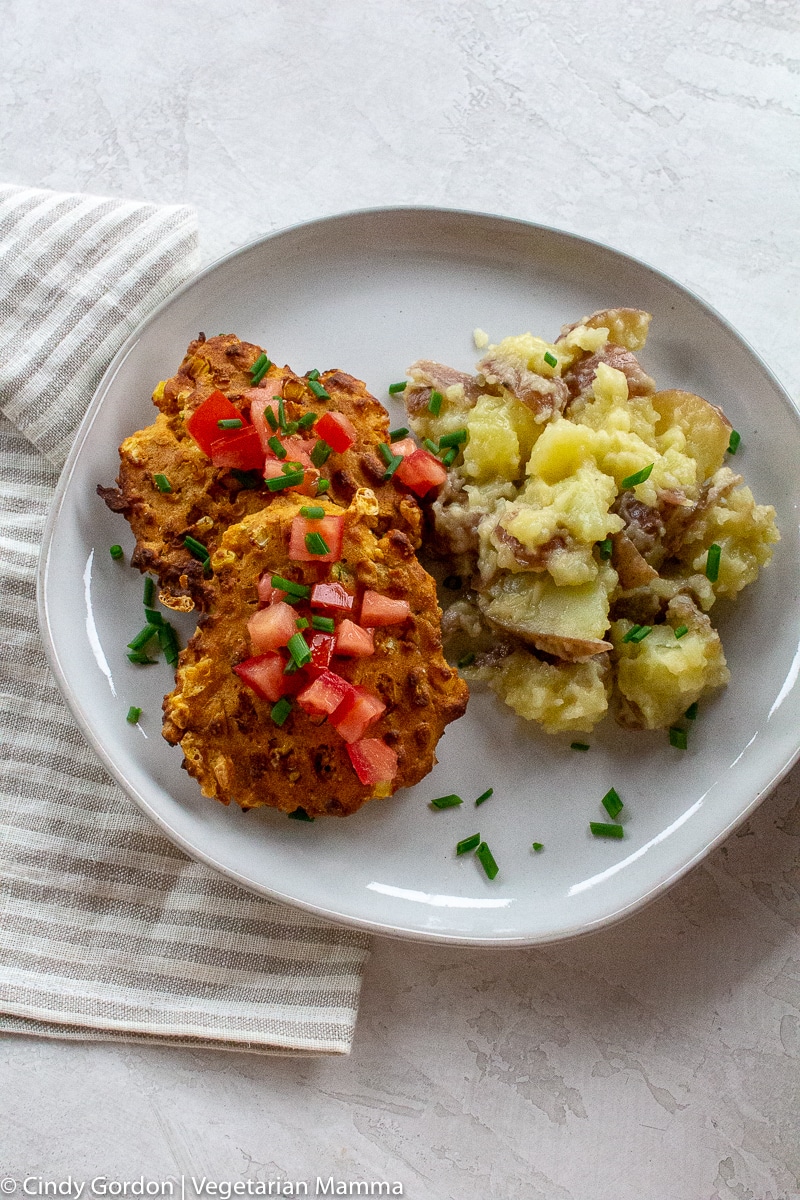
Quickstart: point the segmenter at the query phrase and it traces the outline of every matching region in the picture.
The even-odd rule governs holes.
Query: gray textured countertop
[[[6,0],[1,4],[0,176],[10,182],[196,205],[207,260],[254,236],[303,219],[370,205],[420,203],[488,210],[557,226],[605,241],[667,271],[717,307],[759,351],[795,397],[800,391],[800,225],[798,221],[800,16],[790,0],[677,0],[671,4],[417,0],[324,3],[320,0],[206,1]],[[796,769],[741,830],[661,900],[620,926],[573,943],[524,952],[458,950],[376,940],[366,977],[354,1050],[348,1061],[315,1061],[6,1038],[0,1042],[0,1176],[160,1178],[178,1174],[231,1182],[321,1179],[398,1181],[417,1200],[790,1200],[799,1190],[798,1067],[800,1060],[800,775]]]

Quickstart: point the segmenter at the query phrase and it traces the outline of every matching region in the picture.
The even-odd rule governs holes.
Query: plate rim
[[[110,775],[137,806],[185,855],[217,872],[252,894],[294,907],[328,923],[398,940],[490,948],[518,948],[562,943],[603,930],[625,920],[655,901],[725,841],[762,803],[800,758],[800,733],[795,749],[776,769],[772,769],[749,803],[706,844],[642,894],[614,911],[552,933],[482,936],[392,924],[340,912],[286,894],[239,874],[235,868],[219,862],[178,833],[120,768],[95,732],[63,671],[52,633],[46,599],[47,574],[54,533],[75,466],[96,417],[117,374],[143,334],[168,309],[210,275],[265,244],[301,231],[361,218],[416,215],[488,221],[561,238],[605,252],[653,275],[700,307],[713,321],[743,346],[774,389],[789,414],[800,425],[800,413],[783,384],[751,344],[711,303],[658,267],[609,243],[554,226],[486,211],[427,205],[390,205],[352,209],[298,222],[253,238],[217,258],[191,276],[147,315],[125,339],[102,375],[78,427],[52,496],[42,535],[36,573],[37,620],[46,657],[61,694],[79,729]]]

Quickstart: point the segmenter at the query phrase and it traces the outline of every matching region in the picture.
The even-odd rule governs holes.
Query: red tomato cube
[[[335,673],[325,669],[311,684],[298,694],[298,703],[303,710],[310,713],[331,715],[335,711],[346,697],[355,690],[352,685]]]
[[[398,769],[397,754],[381,739],[363,739],[347,745],[347,751],[355,771],[361,783],[366,786],[372,786],[389,783],[395,778]]]
[[[273,572],[267,571],[260,576],[258,583],[258,595],[259,601],[263,604],[268,604],[274,601],[283,600],[287,596],[285,592],[273,586],[271,580]]]
[[[335,654],[352,657],[366,657],[375,653],[373,629],[366,629],[345,618],[340,623],[336,629],[335,642]]]
[[[245,398],[252,398],[250,409],[250,419],[258,433],[265,456],[273,453],[268,444],[270,439],[276,432],[266,419],[266,410],[271,409],[277,419],[278,412],[278,404],[283,383],[282,379],[273,382],[266,388],[251,389],[245,393]]]
[[[312,631],[308,630],[306,636],[312,656],[312,660],[308,667],[309,673],[325,671],[329,666],[334,652],[335,635],[319,631]]]
[[[343,517],[333,515],[317,520],[301,517],[294,518],[291,527],[289,555],[293,561],[326,562],[338,561],[341,556],[342,542],[344,529]],[[307,548],[305,536],[318,532],[328,547],[328,553],[317,554]]]
[[[223,432],[218,425],[220,419],[243,419],[242,414],[224,394],[217,390],[209,395],[186,421],[186,429],[203,452],[211,458],[211,444],[220,438]]]
[[[248,630],[254,651],[258,654],[276,650],[287,645],[290,637],[297,632],[296,614],[293,608],[282,601],[277,601],[255,612],[248,621]]]
[[[316,492],[316,481],[319,477],[319,472],[314,468],[305,468],[302,482],[291,486],[283,490],[297,493],[306,496],[314,496]],[[263,468],[263,475],[265,480],[282,477],[285,473],[282,467],[281,461],[273,457],[265,460]]]
[[[411,437],[407,437],[390,444],[390,448],[395,456],[406,458],[415,453],[419,447]]]
[[[234,666],[233,670],[260,698],[273,703],[280,699],[287,691],[286,682],[288,678],[284,674],[285,661],[278,653],[268,652],[248,659]]]
[[[404,622],[410,615],[410,607],[407,600],[399,599],[394,599],[368,589],[364,594],[361,610],[361,624],[369,627],[390,625]]]
[[[338,412],[325,412],[317,421],[315,425],[315,432],[318,436],[329,444],[334,452],[341,453],[350,448],[355,442],[357,438],[356,430],[347,416]]]
[[[344,698],[339,706],[329,719],[331,723],[340,735],[349,743],[357,741],[371,724],[377,720],[385,710],[386,706],[376,695],[356,684],[349,695]]]
[[[440,461],[427,451],[423,449],[416,449],[414,453],[404,458],[394,473],[394,478],[404,484],[417,495],[421,497],[433,488],[441,486],[447,479],[447,470]]]
[[[311,590],[310,602],[311,606],[334,610],[350,610],[353,606],[355,597],[350,593],[338,582],[315,584]]]
[[[241,429],[232,431],[212,442],[210,448],[210,456],[214,466],[245,471],[262,469],[264,461],[264,451],[257,431],[254,426],[248,425]],[[218,430],[218,434],[225,432]]]

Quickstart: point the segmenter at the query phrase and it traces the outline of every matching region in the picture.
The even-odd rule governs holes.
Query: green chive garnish
[[[690,705],[685,712],[684,716],[690,720],[696,720],[698,713],[698,702],[696,701]]]
[[[174,629],[168,622],[162,626],[158,627],[157,632],[160,647],[168,664],[172,666],[177,665],[179,654],[179,647],[176,633]]]
[[[300,633],[296,633],[287,641],[287,648],[291,657],[298,667],[306,666],[311,660],[311,651],[304,637]]]
[[[321,478],[317,482],[316,486],[318,495],[326,493],[329,489],[330,485],[330,481],[326,479]]]
[[[634,625],[625,635],[622,639],[623,643],[630,643],[637,644],[646,638],[652,631],[652,627],[648,626]]]
[[[461,805],[463,801],[456,793],[444,796],[433,799],[430,803],[432,807],[441,810]]]
[[[571,742],[570,748],[576,751],[586,752],[590,749],[590,745],[585,743],[579,742]]]
[[[536,853],[541,852],[544,848],[543,843],[539,842],[532,842],[532,848]]]
[[[255,469],[246,471],[231,467],[230,472],[238,481],[243,489],[252,490],[257,490],[261,488],[264,482],[263,477],[258,470]]]
[[[428,404],[428,409],[432,415],[437,416],[439,415],[443,399],[443,394],[436,390],[432,390]]]
[[[456,843],[456,855],[462,855],[476,849],[481,841],[481,835],[478,833]]]
[[[406,427],[403,427],[390,431],[388,436],[391,443],[405,438],[409,433],[409,429]]]
[[[325,555],[330,553],[330,548],[321,534],[316,532],[306,533],[304,539],[306,548],[308,552],[316,555]]]
[[[732,429],[727,450],[728,454],[736,454],[741,442],[741,435],[735,430]]]
[[[320,399],[331,399],[329,394],[323,385],[315,380],[309,380],[308,385],[315,396]]]
[[[284,474],[292,474],[303,469],[302,465],[299,461],[289,460],[288,459],[281,462],[281,469]]]
[[[270,579],[271,585],[275,588],[300,598],[309,598],[311,593],[311,587],[287,579],[277,574],[273,574]]]
[[[265,410],[265,417],[272,430],[277,432],[279,425],[278,419],[272,407],[267,407]]]
[[[651,473],[655,464],[652,463],[637,472],[623,479],[620,485],[621,489],[626,489],[631,488],[647,480]]]
[[[295,623],[298,630],[302,631],[309,627],[309,621],[305,618],[301,617],[296,619]]]
[[[302,506],[300,510],[301,517],[302,516],[309,519],[320,520],[325,517],[325,509],[320,506]]]
[[[152,607],[155,601],[156,595],[156,587],[154,579],[149,575],[144,578],[143,601],[145,607]]]
[[[383,481],[387,481],[392,478],[397,469],[403,461],[403,456],[397,456],[392,458],[392,460],[388,465],[383,477]]]
[[[251,368],[251,381],[253,386],[257,386],[265,376],[272,364],[265,353],[261,353]]]
[[[218,419],[217,424],[218,428],[226,430],[231,430],[242,429],[244,422],[239,418],[230,418],[228,419]]]
[[[156,635],[156,627],[149,623],[127,644],[129,650],[136,651],[142,651]]]
[[[272,720],[276,725],[281,726],[284,724],[291,710],[292,706],[291,702],[287,697],[283,697],[270,709],[270,715]]]
[[[268,438],[268,444],[278,459],[286,459],[287,455],[287,451],[276,435]]]
[[[147,654],[140,650],[136,650],[134,651],[130,651],[127,656],[129,661],[132,663],[140,665],[153,665],[157,660],[150,657]]]
[[[709,581],[713,583],[718,580],[719,570],[722,550],[718,544],[714,543],[708,548],[705,574]]]
[[[302,484],[305,476],[303,470],[295,471],[266,481],[266,487],[271,491],[276,491]]]
[[[476,856],[479,860],[488,878],[492,880],[497,876],[499,869],[497,864],[486,842],[481,842],[476,850]]]
[[[310,381],[314,381],[318,380],[320,376],[320,372],[316,369],[312,369],[306,373],[306,378]]]
[[[672,747],[684,750],[688,749],[687,731],[677,727],[669,727],[669,742]]]
[[[434,455],[438,455],[439,451],[439,448],[435,442],[428,438],[424,438],[422,444],[424,448]]]
[[[283,675],[292,675],[298,671],[298,664],[294,660],[290,660],[285,667],[283,671]]]
[[[286,433],[286,424],[284,398],[281,395],[278,402],[278,422],[281,433]]]
[[[298,807],[297,809],[287,815],[291,819],[307,822],[313,822],[314,818],[309,815],[304,808]]]
[[[596,837],[614,838],[619,839],[624,838],[624,830],[622,825],[597,822],[590,822],[589,827],[592,834]]]
[[[472,652],[468,652],[457,661],[457,666],[460,668],[469,667],[475,660],[475,654]]]
[[[439,440],[440,447],[456,447],[467,441],[467,429],[461,428],[450,433],[444,434]]]
[[[493,788],[489,788],[478,797],[475,801],[476,806],[480,805],[490,798],[493,794]]]
[[[601,800],[602,804],[613,821],[622,810],[624,806],[616,790],[612,787]]]
[[[109,549],[110,556],[115,560],[118,560],[122,558],[124,553],[122,547],[118,544],[113,544]]]
[[[462,578],[458,575],[450,575],[445,578],[443,582],[444,588],[455,591],[456,590],[460,590],[462,586]]]
[[[387,466],[390,466],[394,460],[395,456],[387,443],[381,442],[378,447],[379,452]]]
[[[403,392],[407,387],[407,381],[403,381],[401,382],[397,382],[389,385],[388,391],[390,395],[392,395]]]
[[[167,476],[159,472],[153,475],[153,480],[156,487],[161,493],[170,493],[173,489]]]
[[[313,425],[317,418],[317,414],[313,411],[309,411],[300,418],[297,423],[299,428],[306,430],[312,425]]]
[[[552,352],[546,351],[543,356],[545,363],[551,367],[556,367],[558,363],[558,358],[551,353]]]
[[[285,434],[290,435],[297,433],[299,426],[299,421],[291,421],[286,423],[285,428]]]
[[[675,638],[679,639],[686,635],[689,631],[687,625],[682,625],[674,629]]]
[[[312,618],[311,624],[313,629],[328,633],[333,633],[335,629],[335,623],[333,618],[314,615]]]
[[[136,724],[141,716],[142,708],[135,706],[131,706],[128,711],[126,718],[127,721],[132,724]]]
[[[319,468],[326,462],[332,451],[332,449],[328,443],[322,439],[318,439],[313,448],[310,455],[312,463],[315,467]]]
[[[613,551],[613,546],[612,539],[609,537],[598,543],[598,549],[601,560],[608,560],[611,558]]]
[[[205,565],[210,560],[210,556],[207,547],[201,542],[194,538],[190,535],[186,535],[183,540],[183,544],[191,554]]]
[[[459,452],[459,447],[453,447],[449,449],[442,459],[443,464],[447,467],[451,466],[455,460]]]
[[[158,627],[164,626],[166,622],[161,613],[154,609],[145,606],[145,614],[148,624]]]

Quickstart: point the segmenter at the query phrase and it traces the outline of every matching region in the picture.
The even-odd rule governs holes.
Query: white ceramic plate
[[[669,278],[609,248],[550,229],[485,215],[414,209],[355,213],[301,226],[257,242],[214,265],[158,310],[118,353],[93,401],[63,474],[43,544],[39,596],[43,638],[60,685],[87,738],[120,784],[180,847],[249,888],[339,921],[394,935],[480,944],[535,944],[579,934],[620,918],[664,890],[742,821],[797,756],[800,739],[800,607],[797,603],[800,421],[785,393],[740,337],[712,310]],[[470,370],[475,362],[472,330],[479,325],[495,340],[516,331],[555,336],[561,324],[611,304],[643,307],[655,316],[643,362],[660,386],[693,390],[722,406],[743,438],[737,460],[759,500],[776,504],[783,537],[770,568],[719,621],[732,677],[730,687],[702,708],[685,753],[669,747],[666,734],[625,734],[609,719],[589,739],[589,753],[571,751],[569,736],[550,738],[525,725],[489,695],[473,695],[466,716],[445,732],[436,769],[421,785],[344,819],[299,823],[267,809],[247,814],[205,799],[180,766],[181,754],[160,738],[160,702],[172,679],[165,664],[145,669],[128,664],[124,646],[141,624],[142,578],[107,553],[115,541],[132,550],[129,528],[95,495],[95,485],[114,481],[122,437],[155,419],[150,393],[157,380],[173,374],[192,336],[228,331],[265,346],[273,358],[300,371],[336,366],[362,378],[379,398],[412,360],[423,356]],[[626,803],[625,840],[604,842],[589,835],[588,821],[605,819],[599,800],[612,785]],[[501,866],[495,882],[488,882],[474,857],[455,858],[455,842],[479,830]],[[467,801],[459,809],[432,811],[427,801],[454,791]],[[125,722],[130,704],[142,707],[141,730]],[[495,795],[477,810],[472,800],[491,785]]]

